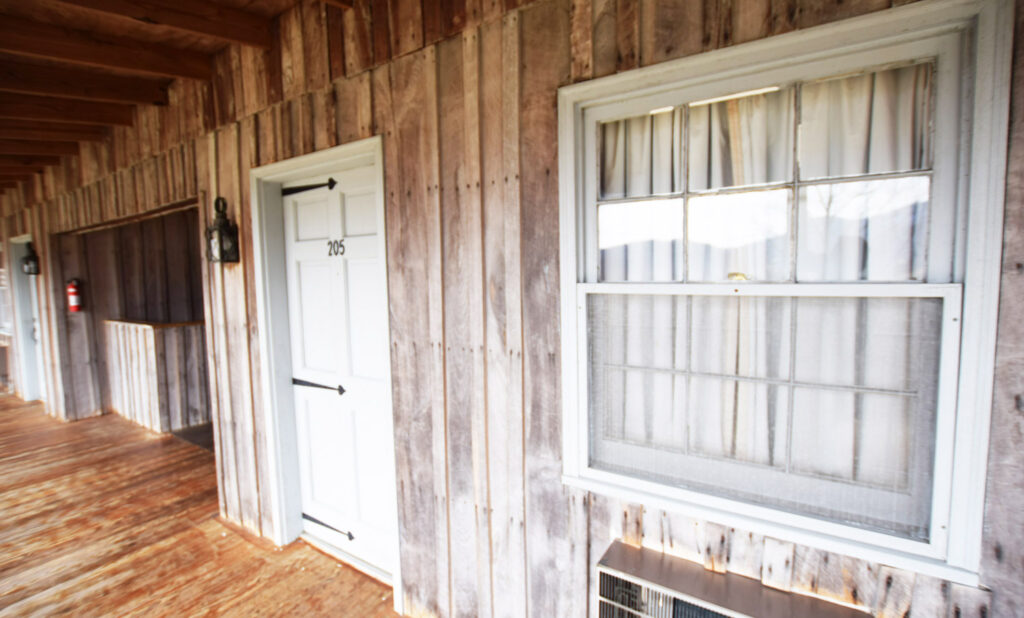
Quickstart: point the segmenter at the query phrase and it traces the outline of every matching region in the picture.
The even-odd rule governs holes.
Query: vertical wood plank
[[[392,384],[396,432],[396,470],[399,482],[399,528],[404,543],[401,560],[407,614],[450,615],[447,490],[444,421],[444,346],[440,244],[440,206],[438,198],[437,71],[435,49],[428,48],[419,53],[406,56],[373,73],[373,92],[376,131],[384,136],[390,310],[393,375],[407,377]]]
[[[878,597],[874,615],[878,618],[902,618],[908,614],[911,608],[915,577],[913,573],[884,566],[879,570]]]
[[[325,24],[327,35],[327,43],[329,74],[330,81],[341,78],[345,76],[345,66],[344,15],[345,9],[332,5],[325,5]]]
[[[480,109],[481,113],[481,175],[482,181],[486,335],[486,381],[492,562],[491,587],[495,615],[510,618],[526,615],[526,591],[523,486],[522,340],[519,259],[519,153],[518,146],[519,94],[519,16],[513,12],[503,19],[485,23],[481,29]]]
[[[570,45],[572,61],[570,70],[572,82],[593,78],[593,33],[594,29],[593,0],[571,0],[570,11],[571,30],[570,35]]]
[[[374,55],[371,7],[371,0],[354,0],[354,7],[350,9],[345,9],[343,15],[343,33],[344,55],[346,75],[353,76],[366,70],[373,65]],[[387,24],[387,14],[385,10],[383,17],[385,28]]]
[[[164,235],[163,244],[165,250],[162,257],[166,274],[167,302],[166,320],[172,322],[182,322],[194,319],[192,308],[193,285],[198,283],[198,276],[194,282],[190,268],[190,258],[192,254],[187,216],[195,216],[195,210],[169,214],[162,218]]]
[[[66,297],[63,293],[63,286],[70,279],[80,279],[83,301],[88,302],[90,289],[84,244],[80,235],[65,234],[58,237],[56,245],[59,251],[59,271],[62,275],[54,282],[61,290],[61,301],[58,305],[64,325],[63,347],[66,353],[60,355],[65,361],[65,375],[67,379],[67,419],[83,418],[99,412],[101,407],[95,368],[95,353],[92,326],[92,308],[83,302],[82,311],[75,313],[69,312]],[[43,328],[44,314],[40,314],[39,328]]]
[[[758,580],[762,580],[762,565],[764,557],[764,536],[743,530],[732,528],[730,534],[728,565],[729,572]]]
[[[949,584],[939,579],[918,574],[915,579],[910,610],[913,616],[948,616],[950,607],[950,593]]]
[[[785,591],[789,591],[792,583],[794,563],[794,552],[795,548],[793,543],[781,541],[767,536],[764,541],[764,549],[761,581],[764,585]]]
[[[705,526],[705,539],[704,566],[709,570],[720,573],[725,573],[728,569],[729,544],[730,540],[730,529],[722,525],[709,522]]]
[[[616,71],[627,71],[640,66],[640,0],[616,0],[615,17],[615,38],[618,48],[618,58],[615,64]]]
[[[797,24],[799,28],[807,28],[891,7],[891,0],[797,0],[798,5]]]
[[[302,26],[302,4],[297,4],[279,15],[277,21],[279,29],[279,41],[281,57],[282,77],[282,90],[283,98],[287,100],[300,95],[306,91],[306,85],[307,81]]]
[[[332,86],[328,88],[314,92],[309,95],[311,99],[311,120],[313,132],[313,149],[317,151],[337,145],[337,133],[336,126],[337,112],[335,104],[335,92]],[[253,138],[253,153],[256,153],[257,139],[254,133]]]
[[[640,7],[641,14],[640,25],[640,64],[645,66],[700,52],[704,48],[705,16],[704,2],[700,0],[641,0]]]
[[[371,13],[371,18],[368,22],[371,26],[371,66],[378,66],[390,60],[399,54],[393,40],[393,34],[397,32],[398,25],[391,8],[392,0],[371,0],[372,4]]]
[[[268,429],[273,420],[268,416],[271,410],[264,400],[254,391],[262,381],[258,317],[256,313],[257,304],[255,280],[256,272],[252,233],[245,233],[240,230],[252,230],[252,218],[251,209],[247,207],[251,200],[248,170],[258,166],[258,145],[255,118],[251,117],[241,121],[239,128],[239,211],[241,268],[238,274],[243,276],[245,307],[243,329],[238,333],[245,338],[245,344],[248,354],[248,387],[251,409],[250,434],[248,438],[253,446],[253,456],[255,460],[255,497],[259,530],[268,531],[274,528],[274,509],[269,493],[261,490],[260,480],[270,478],[275,472],[270,466]],[[334,111],[332,107],[320,113],[333,118]],[[333,126],[328,126],[324,132],[333,137]],[[327,139],[324,143],[332,145],[331,140]]]
[[[219,265],[223,294],[221,310],[224,315],[224,332],[222,336],[226,347],[221,363],[228,365],[228,386],[230,390],[232,439],[235,449],[240,510],[238,522],[251,530],[259,532],[260,518],[259,490],[255,446],[254,407],[251,377],[248,318],[246,279],[244,267],[240,263]],[[239,125],[232,125],[217,132],[217,194],[225,198],[228,205],[227,217],[244,225],[241,203],[242,196],[239,175],[241,164],[239,149],[240,129]],[[248,237],[248,229],[239,230],[240,239]],[[252,259],[248,255],[243,260]]]
[[[369,137],[373,135],[373,122],[371,80],[369,73],[364,73],[354,77],[338,80],[334,83],[336,142],[342,144]]]
[[[158,356],[158,360],[162,361],[162,370],[165,382],[165,406],[168,412],[168,430],[177,430],[188,426],[187,409],[187,375],[184,360],[184,336],[186,327],[169,327],[160,329],[163,346],[163,354]]]
[[[86,248],[90,285],[90,301],[92,305],[92,326],[96,335],[96,349],[105,351],[97,357],[97,377],[99,385],[101,406],[107,411],[115,408],[114,395],[118,389],[114,387],[118,378],[116,367],[111,367],[113,360],[109,353],[110,346],[107,339],[109,331],[104,325],[104,319],[121,319],[123,312],[121,288],[120,256],[117,230],[111,229],[91,233],[83,237]]]
[[[987,618],[992,615],[990,611],[992,596],[992,592],[974,587],[954,584],[951,591],[950,612],[951,618]]]
[[[618,45],[616,35],[616,0],[591,0],[591,7],[593,24],[592,37],[592,77],[601,77],[615,73],[618,60]]]
[[[528,609],[531,615],[580,615],[586,610],[586,559],[577,564],[569,533],[570,492],[561,484],[561,417],[559,407],[550,405],[560,397],[560,356],[557,318],[559,314],[557,133],[556,88],[569,82],[570,64],[568,8],[566,4],[545,1],[532,4],[522,11],[520,150],[524,154],[521,165],[521,236],[524,375],[526,502]],[[577,584],[559,588],[548,585],[547,574],[560,571]]]
[[[302,26],[301,32],[303,48],[303,61],[305,69],[304,93],[322,89],[327,86],[330,81],[330,63],[327,25],[325,9],[326,4],[320,0],[301,0]]]
[[[214,432],[215,453],[218,475],[218,496],[221,516],[234,521],[239,519],[238,488],[235,478],[235,464],[233,446],[228,438],[229,424],[226,420],[225,408],[230,408],[229,392],[226,386],[225,363],[217,363],[223,329],[223,314],[218,309],[221,290],[215,267],[205,262],[201,270],[203,286],[205,337],[207,352],[207,371],[210,394],[210,406]],[[217,156],[216,143],[213,134],[196,139],[195,145],[197,187],[200,191],[199,212],[200,229],[212,221],[211,194],[217,190],[216,183]]]
[[[833,553],[823,553],[817,577],[817,594],[854,605],[870,608],[875,604],[879,566],[873,563]]]
[[[423,48],[423,32],[422,9],[420,0],[387,0],[390,8],[391,42],[392,53],[396,56],[401,56]],[[379,16],[376,10],[373,17],[375,29],[379,23]],[[375,56],[375,62],[381,62],[381,58]]]
[[[124,318],[132,320],[144,320],[146,316],[144,261],[142,244],[141,227],[137,225],[129,225],[118,229],[121,247],[122,290],[124,295]]]
[[[483,318],[482,221],[480,210],[478,77],[479,40],[476,30],[469,30],[461,37],[450,38],[438,45],[439,130],[444,299],[445,364],[447,407],[449,517],[451,529],[461,532],[451,536],[451,553],[460,558],[451,562],[454,615],[490,615],[489,533],[486,481],[486,418],[482,351],[484,346]]]
[[[145,320],[157,322],[166,322],[169,316],[168,303],[167,267],[163,217],[146,220],[140,223],[143,241],[144,279],[146,314]]]
[[[168,389],[168,377],[166,363],[165,329],[149,327],[151,347],[150,354],[152,374],[154,385],[153,399],[155,404],[156,420],[156,429],[161,432],[171,431],[171,424]]]
[[[207,381],[207,369],[205,349],[205,333],[202,325],[196,325],[189,328],[187,332],[185,362],[185,371],[187,378],[188,391],[187,398],[187,417],[189,425],[211,422],[210,390]]]

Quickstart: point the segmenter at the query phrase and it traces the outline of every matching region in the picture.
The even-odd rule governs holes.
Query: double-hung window
[[[984,158],[971,140],[989,119],[978,118],[972,92],[979,79],[979,19],[960,1],[888,18],[904,24],[913,14],[925,25],[910,34],[880,15],[826,30],[679,61],[671,65],[563,89],[561,99],[563,339],[566,479],[594,489],[653,499],[773,533],[868,548],[867,555],[903,554],[971,571],[971,560],[951,548],[951,525],[956,544],[971,535],[953,500],[968,497],[969,484],[955,480],[954,465],[984,458],[964,424],[987,422],[988,412],[959,397],[966,378],[961,362],[991,348],[992,328],[980,310],[965,311],[965,292],[988,294],[978,302],[992,311],[995,295],[981,284],[994,275],[981,247],[1001,209],[1001,198],[971,190],[973,164]]]

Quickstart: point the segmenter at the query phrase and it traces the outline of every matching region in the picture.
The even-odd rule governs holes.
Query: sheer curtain
[[[904,282],[924,280],[930,181],[921,171],[930,168],[930,106],[932,66],[921,64],[702,104],[601,124],[598,220],[601,282]],[[651,447],[663,451],[754,464],[793,474],[905,492],[912,483],[927,486],[928,432],[933,430],[938,349],[935,305],[912,299],[622,295],[608,295],[591,304],[592,445],[599,465],[622,466],[624,460],[599,461],[604,439]],[[894,504],[877,504],[867,525],[895,525],[918,530],[927,523],[926,511],[903,512]],[[687,482],[687,473],[661,469],[648,472]],[[696,484],[723,485],[714,478],[689,479]],[[801,503],[800,496],[779,496],[778,500]]]

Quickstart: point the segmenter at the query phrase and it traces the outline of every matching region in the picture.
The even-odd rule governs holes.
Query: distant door
[[[11,240],[11,270],[15,311],[15,334],[19,365],[19,383],[17,389],[24,400],[30,401],[44,398],[41,386],[42,374],[42,358],[40,342],[40,328],[36,276],[28,275],[23,272],[20,261],[29,254],[28,243],[32,241],[25,239]]]
[[[382,214],[375,167],[369,166],[330,175],[336,185],[311,188],[330,181],[326,175],[283,184],[289,316],[294,396],[305,532],[385,574],[394,573],[397,552],[396,491],[393,452],[393,432],[388,383],[389,344],[387,321],[388,310]]]

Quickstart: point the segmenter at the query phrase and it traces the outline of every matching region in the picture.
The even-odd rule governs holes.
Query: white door
[[[16,324],[15,328],[16,344],[19,351],[19,366],[21,383],[17,385],[21,395],[26,401],[41,400],[43,396],[41,381],[43,374],[40,344],[40,331],[36,276],[28,275],[23,272],[21,262],[23,258],[29,255],[28,242],[11,242],[11,261]]]
[[[283,184],[291,358],[305,532],[354,558],[354,562],[383,577],[395,573],[398,540],[392,411],[390,405],[388,312],[382,203],[375,169],[371,166],[331,174],[335,187],[309,188],[329,181],[326,175]]]

